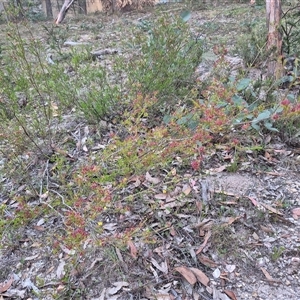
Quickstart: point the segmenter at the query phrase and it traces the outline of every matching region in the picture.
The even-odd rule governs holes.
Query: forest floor
[[[27,150],[19,156],[23,170],[8,164],[15,149],[1,140],[0,173],[1,252],[0,259],[0,299],[166,299],[298,300],[300,293],[300,142],[277,132],[226,132],[227,140],[221,133],[217,142],[212,141],[202,154],[201,167],[182,163],[187,159],[183,152],[152,150],[151,145],[134,139],[135,150],[146,147],[153,152],[149,159],[154,161],[163,153],[171,157],[165,165],[160,161],[149,168],[140,167],[140,163],[149,154],[145,152],[137,159],[124,162],[131,172],[119,174],[117,169],[124,169],[120,162],[122,142],[135,130],[135,134],[146,138],[156,130],[156,121],[149,126],[146,114],[126,128],[126,119],[131,120],[130,114],[121,125],[114,116],[100,122],[90,123],[72,107],[60,117],[56,128],[55,153],[49,158],[37,156],[30,162],[31,151]],[[49,52],[44,57],[56,64],[63,63],[59,58],[61,53],[72,53],[74,48],[85,47],[84,53],[101,51],[95,62],[111,71],[115,57],[129,55],[134,48],[130,28],[145,24],[163,13],[179,14],[187,8],[181,5],[165,5],[144,12],[131,12],[116,16],[99,15],[84,17],[67,16],[63,24],[57,27],[50,22],[30,23],[19,27],[21,36],[28,38],[32,36],[49,45]],[[264,19],[264,9],[243,4],[227,5],[223,7],[195,8],[187,22],[192,32],[203,39],[205,45],[203,60],[197,71],[199,78],[209,72],[216,61],[214,49],[220,45],[228,48],[227,59],[233,62],[231,72],[258,73],[259,69],[245,67],[241,59],[234,53],[237,37],[242,34],[242,24]],[[0,50],[4,48],[5,40],[12,27],[2,24],[0,28]],[[164,142],[164,131],[157,125],[157,136],[150,137],[160,140],[158,147]],[[117,176],[100,175],[106,165],[117,172]],[[246,146],[234,146],[233,139],[240,139]],[[86,64],[94,64],[95,59],[82,62]],[[19,170],[19,177],[9,169]],[[34,182],[33,178],[42,178],[41,182]],[[67,68],[66,72],[73,73],[73,68]],[[110,74],[113,81],[116,74]]]

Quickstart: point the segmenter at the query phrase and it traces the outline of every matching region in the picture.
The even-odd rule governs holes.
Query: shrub
[[[134,40],[132,40],[132,44],[139,48],[138,52],[128,63],[126,69],[128,76],[128,85],[133,94],[141,93],[147,95],[155,93],[159,101],[155,105],[156,109],[162,109],[167,110],[177,103],[179,98],[183,99],[189,92],[193,83],[193,77],[195,69],[201,60],[202,52],[202,43],[191,35],[187,25],[181,18],[170,16],[171,17],[163,16],[154,23],[141,23],[140,30],[137,32]]]
[[[266,57],[267,57],[266,48],[267,34],[266,25],[255,20],[250,22],[246,22],[241,25],[245,27],[245,33],[238,37],[236,46],[235,50],[240,57],[244,60],[245,65],[249,66],[253,66],[265,61]]]
[[[70,110],[75,108],[80,115],[84,114],[89,121],[96,122],[106,116],[117,99],[117,90],[109,85],[104,68],[97,66],[93,62],[88,49],[74,50],[66,56],[59,56],[61,60],[47,61],[47,46],[34,36],[30,28],[25,23],[21,26],[26,28],[27,36],[24,36],[18,24],[12,24],[8,27],[7,38],[2,54],[3,65],[0,69],[0,115],[1,119],[0,128],[0,150],[9,165],[7,169],[15,173],[10,175],[16,180],[34,182],[40,185],[38,176],[28,176],[29,166],[38,162],[37,158],[50,159],[55,152],[57,147],[62,147],[62,135],[60,130],[65,130],[66,122],[63,116],[67,114]],[[62,48],[58,47],[58,52],[62,52]]]
[[[300,31],[300,13],[299,8],[300,8],[299,4],[290,4],[290,7],[284,12],[282,16],[281,29],[283,36],[283,52],[288,55],[297,54],[299,55],[300,51],[299,45]]]

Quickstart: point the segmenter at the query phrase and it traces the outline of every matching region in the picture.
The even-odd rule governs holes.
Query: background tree
[[[268,77],[274,77],[278,79],[283,75],[282,48],[282,36],[280,30],[282,11],[281,4],[281,0],[266,0],[266,14],[268,35],[267,40],[267,48],[271,54],[268,63]]]
[[[89,0],[78,0],[75,5],[78,6],[77,12],[82,13],[92,13],[98,11],[109,11],[114,12],[118,10],[122,10],[124,11],[129,10],[133,8],[135,9],[139,9],[145,6],[154,5],[155,0],[94,0],[93,2]],[[65,17],[68,10],[73,4],[76,0],[66,0],[57,9],[59,12],[56,19],[56,24],[61,23]],[[47,17],[52,17],[48,14],[47,12]],[[44,0],[42,1],[48,1]],[[53,7],[53,1],[52,4]],[[47,0],[50,1],[52,0]]]
[[[43,3],[45,7],[46,15],[47,17],[52,19],[53,18],[52,5],[51,0],[44,0]]]

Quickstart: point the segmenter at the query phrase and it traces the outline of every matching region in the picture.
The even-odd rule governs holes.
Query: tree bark
[[[46,13],[47,18],[51,18],[51,19],[53,18],[52,5],[51,0],[44,0],[45,5]]]
[[[65,1],[57,17],[55,22],[56,24],[60,24],[64,19],[66,15],[67,11],[68,11],[72,4],[75,0],[65,0]]]
[[[81,14],[85,14],[86,16],[87,12],[87,9],[86,0],[78,0],[78,13]]]
[[[270,53],[268,64],[268,77],[273,77],[278,80],[283,74],[282,51],[282,36],[280,30],[281,15],[282,13],[281,4],[281,0],[266,0],[267,27],[268,31],[267,44],[267,49]]]

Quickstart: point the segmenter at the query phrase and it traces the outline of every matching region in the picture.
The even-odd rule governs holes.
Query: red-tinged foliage
[[[79,213],[74,211],[68,211],[66,215],[66,218],[65,223],[67,226],[74,227],[81,227],[85,226],[85,220],[83,216]]]
[[[240,144],[240,143],[239,139],[235,138],[232,140],[233,145],[236,146]]]
[[[272,115],[272,120],[276,121],[276,120],[280,119],[280,115],[277,113]]]
[[[77,240],[80,239],[86,238],[88,235],[88,233],[82,228],[76,228],[72,233],[71,231],[71,236],[75,239]]]
[[[296,103],[298,104],[294,104],[292,107],[291,112],[296,113],[300,113],[300,103]]]
[[[285,98],[285,99],[281,101],[281,105],[285,106],[289,106],[290,105],[290,101],[289,100]]]
[[[191,164],[191,168],[195,171],[198,171],[200,168],[201,164],[201,160],[197,159],[199,160],[192,160]]]

